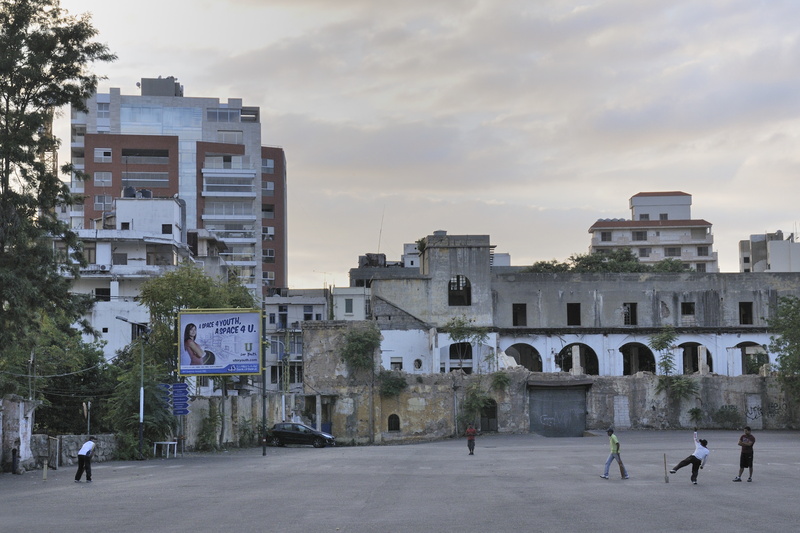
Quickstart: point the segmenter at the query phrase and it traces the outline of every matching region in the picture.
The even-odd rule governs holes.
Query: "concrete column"
[[[697,351],[698,363],[698,367],[700,375],[709,375],[709,368],[707,362],[707,347],[703,345],[699,345]]]
[[[741,350],[737,347],[726,347],[727,362],[726,375],[729,376],[734,376],[742,374]]]
[[[572,349],[572,366],[571,373],[574,375],[579,375],[584,373],[582,368],[580,364],[580,347],[577,345],[573,345],[571,351]]]
[[[111,301],[115,301],[119,299],[119,281],[113,279],[110,283],[110,297]]]
[[[315,413],[316,411],[315,429],[321,432],[322,428],[321,426],[322,410],[322,406],[321,395],[317,394],[315,397],[316,400]]]
[[[677,375],[683,374],[684,370],[683,359],[683,349],[678,347],[677,347],[670,350],[675,368],[674,372]]]

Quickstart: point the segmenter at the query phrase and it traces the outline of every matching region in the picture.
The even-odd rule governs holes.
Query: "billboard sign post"
[[[187,310],[180,313],[178,319],[179,325],[178,329],[179,373],[184,376],[257,375],[262,371],[261,312],[255,309],[219,309],[217,310]],[[176,398],[179,394],[173,384],[173,401],[181,401]]]

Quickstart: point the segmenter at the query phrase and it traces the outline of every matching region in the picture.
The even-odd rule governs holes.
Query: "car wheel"
[[[278,447],[282,446],[283,445],[279,437],[275,436],[273,436],[270,441],[273,446]]]
[[[325,443],[323,439],[319,437],[316,437],[313,442],[313,446],[316,448],[321,448],[325,447]]]

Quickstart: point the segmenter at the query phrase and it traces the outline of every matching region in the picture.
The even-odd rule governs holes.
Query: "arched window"
[[[400,431],[400,420],[398,415],[393,414],[388,417],[388,431]]]
[[[471,306],[471,286],[467,277],[462,275],[456,275],[451,278],[449,282],[448,302],[449,306]]]

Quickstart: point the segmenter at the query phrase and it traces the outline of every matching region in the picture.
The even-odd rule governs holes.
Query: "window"
[[[391,357],[390,364],[390,369],[393,370],[402,370],[403,368],[403,358],[401,357]]]
[[[638,252],[639,257],[643,258],[647,258],[650,257],[652,249],[650,248],[640,248],[639,247]]]
[[[94,172],[94,186],[99,187],[104,187],[112,185],[112,172]]]
[[[526,304],[512,304],[512,326],[527,326],[526,309]]]
[[[706,264],[704,263],[697,263],[695,266],[695,271],[698,272],[706,272]]]
[[[274,204],[263,204],[262,207],[262,218],[267,219],[275,219],[275,208]]]
[[[264,182],[262,182],[262,195],[267,196],[274,196],[274,192],[275,186],[274,182],[268,181]]]
[[[208,122],[239,122],[241,110],[239,109],[217,108],[209,108],[207,111],[207,118]]]
[[[419,359],[415,359],[413,364],[414,368],[414,369],[419,370],[422,368],[422,360],[418,358]]]
[[[97,119],[110,119],[110,103],[103,103],[97,102]]]
[[[659,216],[659,220],[668,220],[668,214],[666,213],[660,213]]]
[[[601,234],[601,242],[611,242],[612,238],[612,232],[610,231],[602,231]]]
[[[638,325],[637,308],[637,303],[623,303],[623,319],[624,325]]]
[[[88,264],[96,264],[96,244],[92,242],[93,243],[85,243],[84,241],[82,251],[84,258]]]
[[[707,246],[698,246],[697,249],[697,255],[700,256],[704,257],[709,256],[709,247]]]
[[[581,325],[581,314],[580,303],[567,303],[567,325],[573,326],[577,326]]]
[[[294,364],[290,364],[289,369],[289,383],[302,383],[303,379],[303,370],[301,365]],[[283,366],[271,366],[271,383],[275,384],[282,383],[284,374],[283,370]]]
[[[448,306],[471,306],[471,286],[467,277],[462,275],[457,275],[452,277],[449,283]]]
[[[747,256],[743,258],[743,263],[745,264],[749,264],[750,262],[750,258],[751,257]]]
[[[665,247],[664,249],[664,253],[665,257],[680,257],[681,255],[681,248],[679,247]]]
[[[353,312],[353,300],[352,298],[349,298],[345,299],[345,313],[348,314],[352,314]]]
[[[263,249],[262,252],[262,262],[267,263],[275,263],[275,250],[273,249]]]
[[[388,431],[392,432],[393,431],[400,431],[400,420],[398,415],[393,414],[388,417]]]
[[[303,314],[304,312],[303,319],[305,321],[309,321],[313,320],[313,306],[311,305],[304,305],[303,308]]]
[[[217,133],[217,142],[231,144],[243,144],[243,131],[232,131],[218,130]]]
[[[695,316],[695,302],[681,302],[681,315],[686,316]]]
[[[121,230],[130,230],[130,222],[121,222]]]
[[[110,288],[95,288],[94,292],[96,301],[103,301],[107,302],[111,301]]]
[[[271,324],[276,324],[276,314],[274,313],[269,313],[268,323]]]
[[[112,153],[110,148],[94,148],[94,162],[99,163],[112,163]]]
[[[112,264],[115,265],[127,265],[128,263],[127,257],[127,253],[112,253]]]
[[[95,195],[94,200],[94,209],[98,211],[103,211],[111,208],[113,199],[111,195]]]
[[[268,174],[274,174],[275,161],[272,159],[262,158],[262,165],[261,172]]]
[[[635,241],[646,241],[647,239],[647,231],[633,231],[632,234],[632,240]]]
[[[161,233],[165,235],[171,235],[172,233],[173,228],[171,224],[162,224],[161,227]]]
[[[743,325],[753,325],[753,302],[739,302],[739,323]]]
[[[650,219],[649,214],[640,214],[639,216],[639,220],[642,221],[649,221]]]

